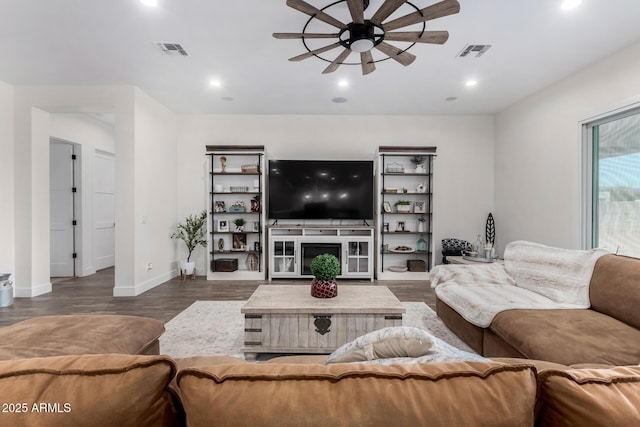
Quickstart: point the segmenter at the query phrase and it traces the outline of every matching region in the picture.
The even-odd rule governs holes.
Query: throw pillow
[[[489,361],[484,357],[457,349],[426,331],[413,327],[388,327],[362,336],[349,343],[343,345],[327,357],[326,364],[337,363],[363,362],[367,363],[388,364],[466,361]]]
[[[427,354],[432,345],[432,335],[420,329],[412,327],[388,327],[364,335],[357,338],[353,341],[345,344],[336,350],[327,358],[326,363],[343,363],[363,361],[383,358],[406,357],[417,357]]]

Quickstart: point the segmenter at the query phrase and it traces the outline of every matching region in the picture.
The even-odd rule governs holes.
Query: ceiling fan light
[[[355,40],[350,43],[350,49],[353,51],[360,53],[365,52],[371,50],[374,46],[374,41],[369,39],[364,38],[366,39],[359,39]]]

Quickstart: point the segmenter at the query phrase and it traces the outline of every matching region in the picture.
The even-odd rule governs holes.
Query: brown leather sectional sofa
[[[589,286],[590,309],[533,310],[519,309],[507,310],[496,315],[488,328],[481,328],[470,323],[445,303],[438,299],[436,303],[436,312],[445,324],[477,352],[487,357],[510,357],[545,360],[565,365],[587,364],[622,365],[636,365],[640,363],[640,259],[609,254],[599,258],[594,267]]]
[[[300,363],[295,357],[284,357],[264,363],[252,363],[229,357],[209,357],[174,360],[166,356],[122,355],[108,354],[19,359],[0,362],[0,426],[193,426],[428,426],[622,426],[637,425],[640,420],[640,367],[617,367],[606,369],[573,369],[553,364],[520,360],[394,365]]]

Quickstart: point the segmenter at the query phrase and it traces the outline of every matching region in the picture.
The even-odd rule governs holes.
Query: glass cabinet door
[[[296,262],[295,258],[296,256],[295,241],[291,240],[273,240],[273,271],[276,273],[295,273]]]
[[[369,273],[370,269],[370,257],[369,252],[371,243],[363,241],[349,241],[347,244],[347,269],[348,273]]]

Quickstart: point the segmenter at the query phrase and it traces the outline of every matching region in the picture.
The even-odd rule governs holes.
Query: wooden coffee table
[[[301,353],[328,354],[340,346],[364,334],[386,327],[402,325],[405,308],[386,286],[351,285],[338,285],[338,296],[334,298],[320,299],[310,296],[310,285],[260,285],[240,311],[245,315],[245,341],[244,346],[245,358],[252,358],[257,353]]]

